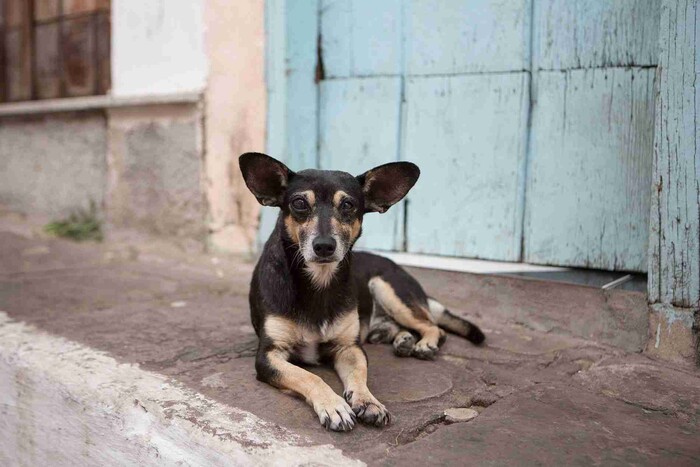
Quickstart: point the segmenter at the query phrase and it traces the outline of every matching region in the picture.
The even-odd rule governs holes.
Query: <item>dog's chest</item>
[[[312,328],[302,327],[297,328],[297,336],[294,348],[294,355],[305,363],[314,364],[318,364],[321,353],[320,349],[329,344],[333,346],[338,346],[351,345],[355,343],[359,335],[359,319],[356,309],[330,322],[325,322],[318,326]]]
[[[298,341],[294,348],[294,352],[299,359],[308,364],[318,364],[320,355],[319,348],[322,344],[333,342],[338,336],[338,329],[325,323],[318,327],[313,329],[304,328],[300,329]]]

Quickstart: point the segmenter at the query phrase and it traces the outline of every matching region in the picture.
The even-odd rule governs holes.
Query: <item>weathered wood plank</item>
[[[60,15],[61,10],[60,6],[61,0],[34,0],[34,6],[33,13],[35,21],[47,21],[56,18]]]
[[[30,25],[32,20],[30,10],[31,3],[27,0],[4,0],[4,8],[5,26],[8,28],[13,28],[25,25]]]
[[[97,94],[105,94],[111,89],[111,21],[109,12],[101,12],[96,15],[96,50],[97,55],[96,59],[97,73]]]
[[[318,19],[319,4],[317,0],[298,2],[291,0],[266,0],[267,59],[266,76],[268,87],[268,105],[267,150],[270,155],[284,161],[294,170],[315,167],[317,163],[317,107],[318,89],[316,82]],[[259,245],[266,241],[274,226],[278,213],[277,209],[266,208],[262,210],[258,240]]]
[[[407,45],[407,67],[409,75],[446,74],[472,72],[526,70],[529,65],[529,58],[531,13],[530,0],[481,0],[459,1],[408,0],[405,26]]]
[[[316,0],[300,2],[286,0],[286,75],[287,99],[285,111],[287,127],[285,133],[287,140],[283,157],[296,169],[315,167],[317,162],[317,108],[318,88],[316,82],[317,63],[318,15],[318,4]]]
[[[320,121],[320,168],[347,171],[354,175],[358,175],[375,166],[396,160],[398,156],[401,86],[400,77],[384,77],[380,78],[354,78],[321,82]],[[400,249],[403,241],[402,220],[403,204],[398,204],[384,214],[372,214],[365,216],[364,222],[363,235],[357,245],[361,247],[386,250]]]
[[[31,28],[26,25],[21,27],[5,31],[5,63],[6,69],[1,71],[5,73],[6,97],[6,101],[17,101],[30,100],[32,97],[32,91]]]
[[[62,64],[61,68],[65,93],[69,97],[90,95],[95,94],[97,87],[95,28],[94,17],[78,17],[71,19],[64,19],[62,27],[62,42],[63,48],[61,56]]]
[[[525,238],[525,260],[529,262],[617,270],[646,271],[653,128],[653,69],[615,69],[538,72],[533,110],[526,207]]]
[[[321,34],[325,73],[328,78],[356,76],[389,75],[401,74],[402,39],[401,34],[402,0],[384,0],[380,2],[373,0],[342,0],[340,1],[323,1],[321,7]]]
[[[700,7],[697,0],[664,1],[661,14],[658,97],[656,103],[653,186],[649,265],[649,299],[651,303],[661,303],[683,308],[700,308],[700,152],[700,134],[698,130],[698,110],[700,106],[700,91],[698,87],[700,76]]]
[[[4,102],[6,99],[6,69],[5,46],[6,39],[5,38],[5,9],[4,0],[0,0],[0,102]]]
[[[472,75],[448,77],[409,78],[407,85],[407,111],[405,137],[405,158],[419,164],[422,170],[422,177],[409,196],[407,228],[408,251],[414,252],[515,261],[520,258],[523,177],[528,106],[528,73],[515,73]]]
[[[655,65],[658,59],[658,30],[661,0],[534,0],[534,63],[536,69],[558,70],[565,69],[643,65],[644,66]]]
[[[61,97],[61,78],[59,56],[60,58],[61,31],[59,22],[53,22],[45,24],[36,24],[34,33],[36,41],[35,48],[34,78],[35,82],[36,97],[40,99],[57,98]]]

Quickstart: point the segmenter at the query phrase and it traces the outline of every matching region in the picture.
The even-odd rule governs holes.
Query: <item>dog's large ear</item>
[[[419,177],[420,173],[419,169],[415,164],[408,162],[393,162],[376,167],[356,177],[362,186],[365,200],[365,212],[377,212],[384,213],[393,205],[401,200],[415,184]]]
[[[272,157],[259,153],[245,153],[239,157],[239,165],[244,179],[248,188],[255,196],[260,204],[264,206],[281,206],[289,180],[294,174],[287,166]]]

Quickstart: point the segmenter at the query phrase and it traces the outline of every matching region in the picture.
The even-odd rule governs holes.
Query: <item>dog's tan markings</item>
[[[302,336],[301,328],[292,320],[278,316],[268,316],[265,320],[264,327],[265,333],[272,341],[276,347],[289,351],[293,347],[298,344]]]
[[[351,237],[354,242],[358,237],[359,237],[362,223],[359,219],[355,219],[351,227]]]
[[[335,368],[343,384],[345,398],[350,404],[354,412],[363,422],[377,426],[383,426],[389,423],[390,416],[384,405],[379,402],[371,393],[367,386],[367,359],[358,345],[349,345],[338,348],[335,354]]]
[[[339,396],[319,377],[289,362],[287,353],[281,350],[276,349],[267,352],[267,358],[270,366],[278,373],[271,383],[280,389],[293,391],[303,397],[313,408],[322,424],[327,427],[337,431],[346,431],[353,428],[355,417],[349,405]]]
[[[373,277],[368,284],[370,292],[373,297],[386,312],[390,316],[398,323],[403,326],[418,332],[421,336],[421,340],[416,345],[416,350],[423,352],[435,352],[438,348],[439,341],[443,333],[433,321],[429,311],[417,306],[411,308],[398,297],[391,285],[380,277]]]
[[[321,337],[323,342],[332,342],[341,347],[355,344],[358,338],[360,331],[360,326],[359,317],[357,309],[354,309],[338,317],[332,322],[321,328]]]
[[[333,199],[333,203],[336,208],[339,208],[343,200],[349,196],[347,193],[341,190],[339,190],[334,193]]]
[[[307,190],[302,192],[296,193],[299,195],[303,195],[308,203],[310,207],[314,208],[316,201],[315,194],[313,190]]]
[[[284,220],[285,228],[288,235],[295,244],[299,244],[299,224],[295,221],[291,215],[287,215]]]
[[[284,220],[285,228],[289,236],[295,244],[300,244],[303,236],[307,238],[316,230],[318,223],[318,216],[313,216],[301,223],[297,222],[292,215],[287,215]]]
[[[361,223],[359,219],[355,219],[352,224],[348,224],[340,222],[335,218],[331,218],[331,227],[333,232],[349,240],[354,242],[359,236],[361,227]]]

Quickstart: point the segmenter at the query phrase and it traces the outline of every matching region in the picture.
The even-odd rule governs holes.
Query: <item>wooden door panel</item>
[[[519,260],[521,239],[522,192],[528,105],[528,73],[507,73],[442,77],[410,78],[407,84],[407,118],[405,134],[405,159],[418,163],[422,171],[421,179],[411,194],[407,212],[407,233],[408,251],[412,252],[515,261]]]
[[[658,61],[658,33],[660,13],[660,0],[534,0],[534,45],[533,54],[535,68],[547,70],[620,66],[644,66],[655,65]]]
[[[402,0],[343,0],[341,1],[323,1],[321,8],[321,34],[325,73],[327,78],[358,76],[399,75],[401,71],[402,33],[401,29],[402,7]]]
[[[457,1],[407,0],[406,24],[407,56],[407,70],[409,74],[416,75],[523,70],[528,69],[530,30],[530,0],[479,0]]]
[[[537,82],[537,104],[533,110],[529,175],[527,191],[525,234],[525,260],[529,262],[617,270],[645,271],[647,266],[647,247],[651,186],[653,130],[653,86],[655,70],[615,68],[540,73]]]
[[[347,171],[354,175],[358,175],[375,166],[397,160],[400,113],[401,84],[400,78],[383,77],[330,80],[321,82],[320,90],[320,168]],[[402,238],[401,224],[403,206],[399,203],[384,214],[370,214],[365,217],[363,235],[358,243],[360,247],[388,250],[401,248]]]

